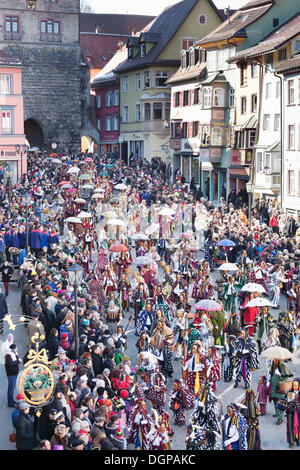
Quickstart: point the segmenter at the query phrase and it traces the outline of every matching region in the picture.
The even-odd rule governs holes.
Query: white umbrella
[[[133,262],[134,264],[141,265],[152,265],[153,261],[153,259],[149,257],[145,256],[139,256],[141,257],[137,257]]]
[[[87,202],[85,199],[81,198],[76,198],[74,201],[75,203],[84,204]]]
[[[247,283],[242,287],[241,291],[245,292],[258,293],[266,293],[266,292],[265,288],[261,285],[256,283]]]
[[[105,196],[101,193],[96,193],[92,195],[92,199],[99,199],[104,197]]]
[[[159,230],[160,226],[159,224],[153,224],[149,226],[146,230],[146,234],[149,235],[153,234],[154,233],[158,230]]]
[[[171,216],[175,214],[175,211],[173,209],[166,207],[167,208],[163,208],[159,213],[159,215],[167,216]]]
[[[120,219],[111,219],[107,221],[107,224],[111,225],[120,226],[124,226],[126,225],[124,221]]]
[[[52,159],[52,162],[55,163],[62,164],[61,160],[57,159],[53,158],[55,159]]]
[[[121,183],[117,184],[115,187],[115,189],[120,190],[126,190],[127,188],[127,186],[125,184]]]
[[[66,172],[69,174],[77,173],[80,172],[80,168],[76,167],[72,167]]]
[[[218,269],[222,271],[237,271],[240,269],[235,265],[237,264],[231,263],[223,263]]]
[[[37,147],[31,147],[33,148],[29,148],[28,151],[39,151],[39,148]]]
[[[105,193],[105,190],[102,188],[97,188],[93,191],[96,193]]]
[[[293,355],[290,351],[285,348],[278,346],[273,346],[275,347],[270,347],[265,350],[261,353],[261,357],[264,358],[271,360],[279,359],[280,360],[285,360],[290,359],[294,356]]]
[[[85,185],[81,187],[84,189],[93,189],[93,186],[89,184],[85,184]]]
[[[71,223],[82,223],[82,220],[76,217],[70,217],[66,219],[66,222]]]
[[[148,240],[149,238],[146,234],[140,233],[135,233],[131,238],[135,240]]]
[[[67,183],[63,185],[59,188],[64,190],[65,189],[69,189],[73,187],[71,184]]]
[[[251,300],[246,304],[245,308],[256,307],[268,307],[272,305],[269,300],[264,298],[258,297]]]
[[[81,211],[78,215],[79,218],[91,218],[92,216],[93,215],[87,212]]]

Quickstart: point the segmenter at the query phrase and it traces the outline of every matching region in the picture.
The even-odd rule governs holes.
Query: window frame
[[[1,106],[1,135],[13,135],[14,133],[14,111],[12,107],[9,107]],[[4,128],[3,123],[3,118],[4,120],[3,113],[5,112],[10,113],[10,126],[9,131],[3,131]],[[6,117],[5,118],[6,120]]]
[[[155,88],[168,88],[168,84],[166,84],[167,79],[168,81],[169,76],[169,72],[165,72],[159,71],[161,72],[156,72],[155,77]],[[157,80],[163,79],[164,77],[165,79],[165,85],[158,85]]]
[[[0,73],[0,95],[12,95],[13,93],[13,76],[12,74],[4,73]],[[2,79],[8,79],[9,85],[9,91],[7,92],[5,91],[6,87],[6,83],[3,90],[2,87]]]

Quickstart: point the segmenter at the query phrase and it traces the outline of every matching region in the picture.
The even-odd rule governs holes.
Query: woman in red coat
[[[269,221],[269,224],[272,229],[272,232],[275,233],[279,233],[279,226],[277,217],[277,213],[272,213],[272,215]]]
[[[244,313],[243,314],[243,325],[245,326],[249,326],[249,336],[253,337],[255,325],[255,320],[257,316],[258,316],[260,312],[258,307],[251,307],[245,308],[245,306],[248,302],[254,298],[255,298],[255,294],[251,292],[250,297],[247,295],[243,304],[242,308]]]
[[[111,373],[111,385],[112,389],[118,392],[121,390],[128,390],[130,387],[130,376],[126,375],[124,380],[121,380],[121,370],[117,369],[113,369]]]

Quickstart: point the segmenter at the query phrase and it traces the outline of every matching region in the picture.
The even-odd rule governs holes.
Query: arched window
[[[106,118],[106,131],[111,131],[112,129],[112,119],[111,115],[107,115]]]
[[[213,106],[218,107],[224,107],[225,103],[225,98],[224,100],[225,95],[224,93],[224,89],[220,88],[216,88],[215,90],[214,88]]]
[[[114,115],[113,124],[113,128],[115,131],[119,129],[119,113],[115,113]]]

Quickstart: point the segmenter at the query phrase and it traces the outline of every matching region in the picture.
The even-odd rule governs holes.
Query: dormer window
[[[134,59],[133,58],[133,48],[134,47],[130,46],[128,48],[128,60]]]
[[[141,57],[145,57],[146,55],[146,43],[142,42],[144,43],[141,43],[140,47],[140,51]]]

